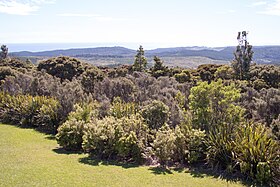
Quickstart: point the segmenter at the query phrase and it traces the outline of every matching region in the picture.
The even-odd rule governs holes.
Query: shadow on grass
[[[244,178],[244,174],[243,176],[240,172],[229,173],[223,170],[213,169],[210,168],[205,165],[198,165],[188,168],[190,169],[186,172],[189,173],[194,177],[197,178],[211,177],[219,179],[224,180],[228,183],[234,183],[239,182],[243,184],[245,186],[252,186],[257,187],[259,186],[246,178]]]
[[[243,175],[238,172],[232,173],[228,173],[223,170],[216,169],[212,169],[201,163],[196,165],[188,166],[182,165],[184,166],[165,168],[167,167],[157,166],[152,166],[147,169],[152,172],[151,173],[151,174],[158,175],[170,175],[176,173],[189,173],[192,177],[197,178],[201,178],[210,177],[215,178],[221,180],[225,180],[230,186],[230,183],[234,183],[239,182],[243,184],[245,186],[251,186],[258,187],[260,186],[256,184],[246,178],[245,179]],[[80,163],[92,166],[101,166],[99,165],[108,166],[118,166],[126,169],[135,168],[142,166],[144,166],[136,163],[124,162],[122,162],[114,160],[106,160],[91,156],[87,156],[85,157],[77,159]],[[58,154],[64,154],[68,155],[73,154],[85,154],[82,152],[72,151],[68,151],[62,148],[57,148],[53,149],[53,151]]]
[[[173,174],[172,170],[167,168],[158,166],[159,167],[150,167],[149,170],[150,170],[152,174],[159,175]]]
[[[126,169],[139,167],[140,165],[136,163],[131,163],[123,162],[112,160],[105,160],[94,157],[88,156],[89,157],[80,158],[79,161],[81,163],[93,166],[97,166],[102,165],[107,166],[111,165],[115,166],[119,166]]]
[[[56,148],[51,151],[55,152],[57,154],[64,154],[68,155],[73,154],[81,154],[84,152],[78,151],[69,151],[59,147],[60,148]]]
[[[56,140],[56,139],[55,135],[51,134],[46,134],[46,137],[45,138],[49,140]]]

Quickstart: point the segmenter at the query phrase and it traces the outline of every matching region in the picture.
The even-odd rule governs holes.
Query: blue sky
[[[152,43],[157,47],[186,46],[225,46],[237,44],[236,37],[238,31],[246,30],[249,31],[249,40],[252,45],[280,45],[280,0],[187,0],[85,0],[0,0],[0,18],[1,22],[0,39],[0,43],[110,43],[137,43],[141,44]]]

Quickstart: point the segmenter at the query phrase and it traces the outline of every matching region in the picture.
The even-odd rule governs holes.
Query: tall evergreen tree
[[[151,72],[153,76],[157,78],[161,76],[166,76],[168,73],[168,67],[164,66],[163,63],[163,62],[159,57],[155,56],[154,57],[154,62],[155,62],[153,67],[151,68]]]
[[[7,58],[8,54],[8,49],[6,45],[3,45],[1,46],[0,59],[4,59]]]
[[[236,77],[242,80],[246,79],[249,71],[251,62],[252,62],[253,54],[252,45],[249,45],[249,43],[247,40],[247,32],[245,31],[241,32],[243,33],[239,32],[238,31],[238,35],[237,39],[239,43],[239,44],[236,48],[236,50],[234,54],[234,58],[235,57],[231,64],[235,72]]]
[[[147,60],[144,54],[144,50],[142,46],[140,45],[139,49],[137,51],[137,55],[136,53],[135,60],[133,66],[133,70],[136,71],[142,71],[146,69],[147,64]]]
[[[153,69],[154,71],[163,70],[167,68],[164,66],[163,67],[163,62],[162,61],[159,57],[155,56],[154,57],[154,61],[155,63]]]

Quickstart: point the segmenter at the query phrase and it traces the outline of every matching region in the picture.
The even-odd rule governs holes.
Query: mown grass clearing
[[[102,163],[88,159],[88,154],[74,154],[68,153],[58,148],[57,142],[48,135],[44,135],[31,129],[23,129],[13,126],[0,124],[0,186],[89,186],[188,186],[186,187],[203,186],[213,187],[226,186],[235,187],[242,186],[242,183],[229,182],[202,174],[196,175],[185,170],[165,172],[145,166],[124,165],[108,163]]]

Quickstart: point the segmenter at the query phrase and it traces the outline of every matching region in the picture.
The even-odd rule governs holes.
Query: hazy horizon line
[[[0,43],[2,45],[7,45],[7,48],[8,46],[10,52],[19,52],[23,51],[34,52],[51,51],[56,50],[80,49],[87,48],[111,47],[122,47],[133,50],[137,50],[141,44],[146,50],[152,50],[164,48],[186,48],[190,47],[207,48],[217,48],[234,47],[238,45],[211,46],[199,45],[186,45],[182,44],[154,43],[141,43],[143,44],[136,42],[95,42],[97,43],[91,42],[55,42],[45,43],[39,42],[37,43]],[[264,45],[253,45],[253,46],[257,47],[266,46],[264,47],[275,46],[280,46],[280,44],[276,45],[266,44],[262,44]]]

